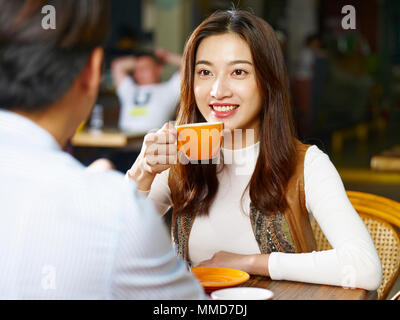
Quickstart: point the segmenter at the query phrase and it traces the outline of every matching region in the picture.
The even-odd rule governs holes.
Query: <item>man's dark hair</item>
[[[92,51],[98,46],[102,46],[108,33],[109,17],[109,0],[103,0],[0,0],[0,109],[13,109],[28,112],[38,111],[52,104],[63,96],[69,89],[84,67]],[[42,14],[42,8],[47,5],[53,5],[56,11],[56,29],[45,30],[42,26],[42,21],[46,14]]]
[[[162,62],[160,60],[153,51],[149,51],[143,50],[142,51],[138,51],[135,55],[135,57],[139,58],[140,57],[148,57],[152,59],[157,64],[162,64]]]
[[[322,38],[320,34],[318,33],[312,33],[314,34],[310,34],[306,37],[305,42],[306,46],[307,45],[311,44],[314,40],[318,40],[322,41]]]

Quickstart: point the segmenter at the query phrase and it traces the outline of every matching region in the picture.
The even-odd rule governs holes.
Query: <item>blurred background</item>
[[[270,23],[275,30],[282,47],[290,78],[293,112],[299,137],[303,142],[315,144],[328,154],[342,176],[346,189],[369,192],[400,201],[400,2],[396,0],[245,0],[237,1],[221,0],[113,0],[111,16],[112,26],[106,48],[106,57],[101,88],[96,108],[80,135],[73,138],[69,149],[77,158],[86,163],[98,157],[110,155],[119,170],[124,171],[133,163],[140,147],[143,135],[121,133],[119,127],[121,104],[111,73],[112,61],[122,56],[133,55],[160,47],[181,55],[188,36],[209,14],[218,9],[230,9],[233,3],[236,8],[250,10]],[[347,14],[342,14],[342,8],[347,5],[355,7],[356,19],[355,29],[343,30],[342,21]],[[93,126],[105,133],[119,134],[119,142],[111,143],[112,137],[99,134],[94,143],[82,136]],[[166,65],[162,72],[161,81],[167,81],[177,70],[176,66]],[[164,120],[173,120],[174,114]]]

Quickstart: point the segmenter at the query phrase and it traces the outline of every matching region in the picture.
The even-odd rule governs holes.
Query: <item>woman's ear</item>
[[[101,78],[102,64],[104,53],[103,49],[100,47],[96,47],[92,52],[84,68],[81,73],[80,78],[81,88],[85,91],[90,95],[97,95],[100,82]]]

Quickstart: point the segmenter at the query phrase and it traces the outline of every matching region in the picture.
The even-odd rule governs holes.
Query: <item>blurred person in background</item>
[[[63,149],[81,122],[87,119],[97,98],[103,55],[102,45],[107,33],[109,2],[104,0],[41,1],[37,0],[0,0],[0,228],[0,299],[195,299],[203,297],[203,289],[187,270],[185,263],[177,258],[162,220],[158,217],[150,203],[136,193],[135,185],[113,170],[101,173],[87,170]],[[41,10],[44,5],[53,5],[57,13],[56,29],[44,30],[41,24],[43,16]]]
[[[125,131],[145,134],[152,129],[161,127],[164,123],[172,118],[178,102],[180,93],[180,69],[182,61],[181,56],[161,48],[156,48],[154,53],[142,53],[136,56],[126,56],[115,59],[112,63],[112,74],[121,106],[119,122],[119,127]],[[161,82],[161,76],[163,69],[166,64],[170,64],[179,67],[178,71],[174,73],[168,81]]]
[[[313,88],[313,81],[315,68],[315,61],[317,57],[324,55],[321,49],[322,43],[320,35],[316,34],[312,34],[306,37],[305,43],[299,54],[295,67],[294,73],[293,90],[293,101],[298,120],[297,127],[298,125],[299,134],[304,137],[311,133],[312,106]]]
[[[174,118],[177,105],[179,101],[180,93],[180,72],[182,61],[182,57],[167,50],[162,48],[157,48],[152,52],[143,52],[135,56],[131,55],[121,57],[116,59],[112,62],[111,69],[113,81],[116,87],[120,104],[119,127],[124,131],[135,134],[144,135],[153,129],[161,127],[165,122]],[[126,172],[131,166],[139,154],[139,151],[119,150],[109,152],[103,156],[121,172]],[[161,83],[161,77],[164,67],[169,64],[180,68],[166,81]]]

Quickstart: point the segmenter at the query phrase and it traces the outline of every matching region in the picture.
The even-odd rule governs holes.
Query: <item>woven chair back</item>
[[[350,200],[356,210],[364,222],[373,240],[382,264],[382,282],[377,291],[378,295],[378,299],[386,299],[396,280],[399,275],[400,269],[400,239],[399,232],[397,228],[400,227],[400,205],[398,202],[379,196],[359,192],[347,191]],[[312,226],[317,245],[317,250],[320,251],[332,249],[332,248],[316,221],[314,219]]]

